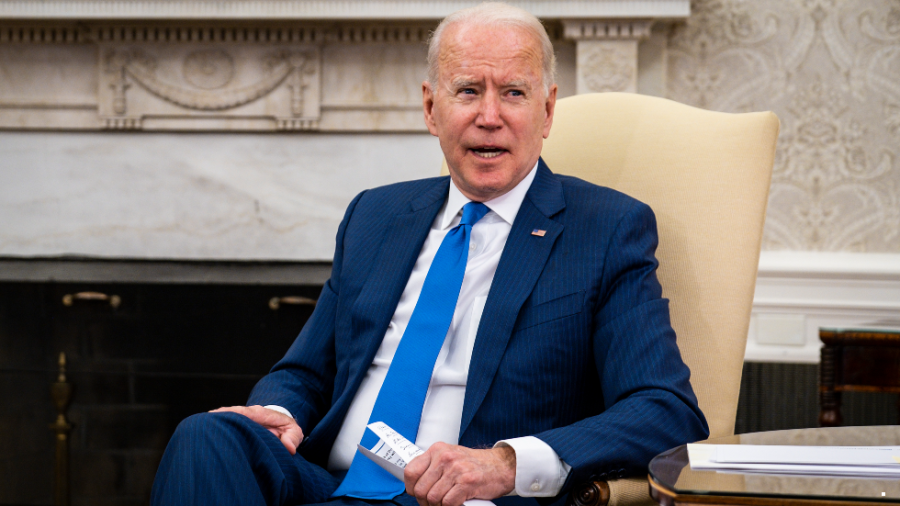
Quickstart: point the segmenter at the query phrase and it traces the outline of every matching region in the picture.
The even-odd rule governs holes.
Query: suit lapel
[[[369,275],[352,309],[355,355],[359,358],[350,365],[349,373],[351,392],[355,392],[365,372],[372,361],[379,347],[432,224],[447,195],[450,178],[445,178],[432,189],[418,196],[410,202],[409,208],[393,217],[382,242],[381,249],[371,267]]]
[[[541,273],[556,240],[564,227],[550,218],[564,208],[565,202],[561,185],[541,160],[534,180],[516,216],[492,282],[478,330],[469,369],[460,429],[460,441],[485,397],[496,373],[510,337],[520,309],[530,294]],[[546,232],[542,237],[531,233],[535,230],[542,230]]]

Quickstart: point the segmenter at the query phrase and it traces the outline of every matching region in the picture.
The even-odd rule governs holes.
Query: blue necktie
[[[414,310],[396,351],[375,403],[368,423],[382,421],[412,442],[416,440],[424,402],[437,357],[447,334],[455,310],[466,268],[472,226],[490,210],[482,203],[470,202],[464,206],[461,222],[446,234],[431,264]],[[347,496],[365,499],[389,500],[404,492],[404,484],[365,456],[357,451],[346,476],[332,497]],[[362,446],[372,449],[380,439],[367,428],[361,442]]]

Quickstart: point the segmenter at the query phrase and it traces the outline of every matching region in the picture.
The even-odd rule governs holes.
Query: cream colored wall
[[[668,98],[712,110],[731,112],[773,110],[782,121],[762,249],[839,252],[900,253],[900,0],[694,0],[688,21],[675,25],[669,35],[666,83]]]

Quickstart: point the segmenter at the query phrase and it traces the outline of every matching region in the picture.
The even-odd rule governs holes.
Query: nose
[[[480,104],[479,113],[476,119],[476,125],[481,128],[493,130],[500,128],[502,124],[500,111],[501,107],[500,98],[496,94],[490,93],[485,93],[482,97]]]

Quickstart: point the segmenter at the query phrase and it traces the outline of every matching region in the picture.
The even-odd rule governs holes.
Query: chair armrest
[[[645,477],[636,477],[602,481],[592,481],[576,486],[570,493],[566,501],[566,506],[649,506],[658,504],[649,496],[649,483]]]
[[[606,481],[592,481],[581,484],[575,487],[569,494],[566,501],[566,506],[604,506],[608,505],[610,497],[610,490]]]

